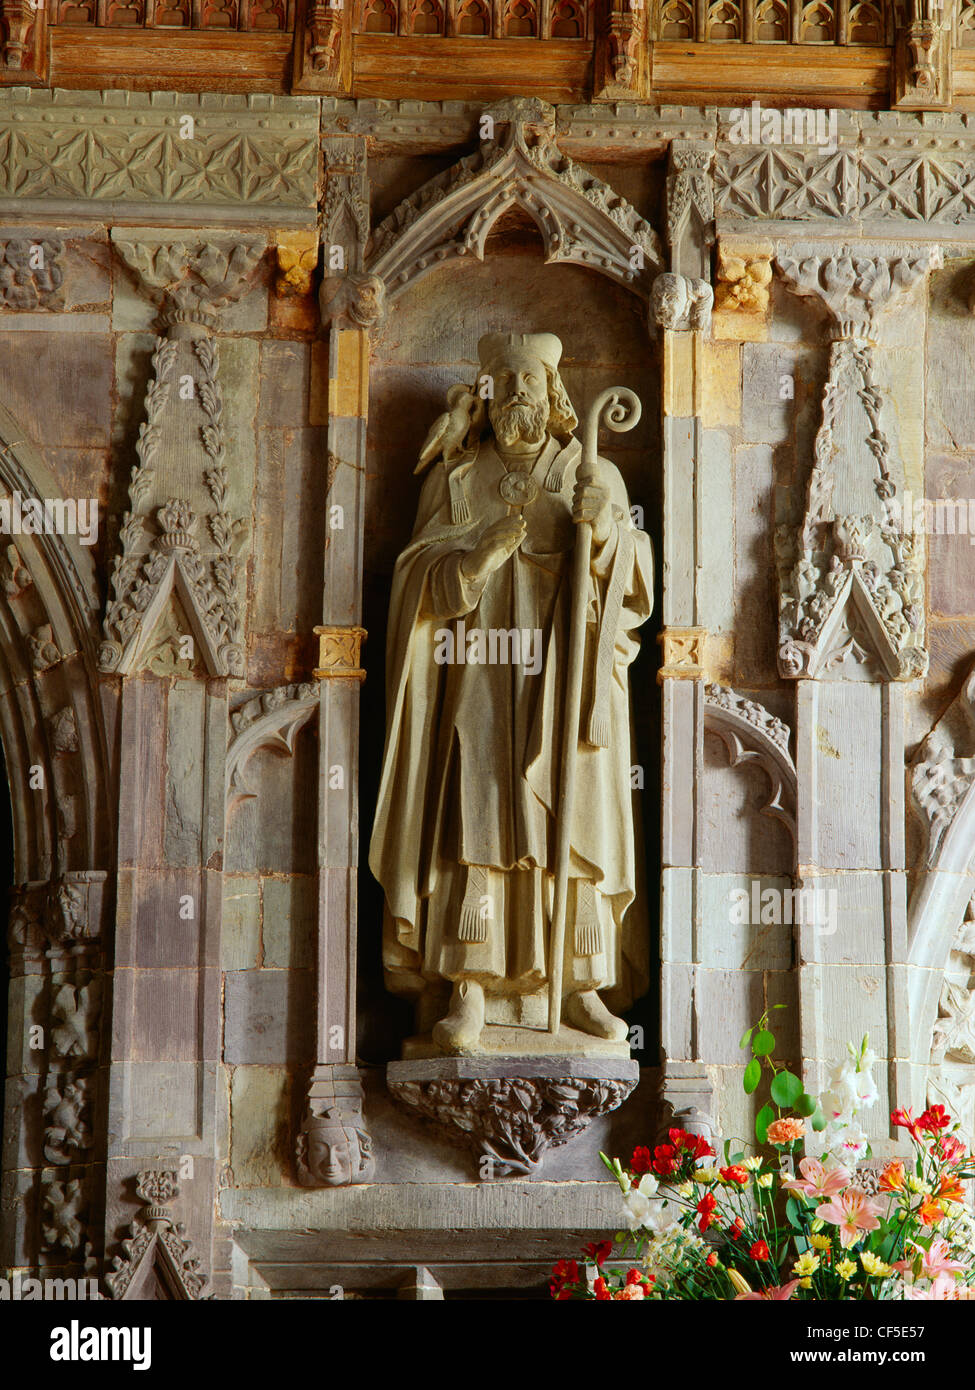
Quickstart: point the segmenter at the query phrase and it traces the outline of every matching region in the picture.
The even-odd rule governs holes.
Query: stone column
[[[661,1018],[662,1102],[677,1121],[709,1132],[713,1125],[710,1083],[700,1058],[697,1022],[696,971],[701,921],[700,794],[703,754],[706,629],[701,581],[704,569],[702,466],[702,373],[705,333],[709,329],[713,291],[703,279],[664,273],[653,285],[652,311],[662,334],[662,405],[664,492],[663,557],[663,662],[657,677],[662,686],[662,867]]]
[[[936,247],[922,252],[864,245],[838,254],[833,246],[801,245],[779,252],[778,264],[787,284],[798,294],[818,297],[830,313],[830,363],[802,524],[780,526],[776,538],[780,593],[778,669],[784,678],[796,680],[797,845],[796,884],[801,893],[797,935],[800,969],[800,1039],[806,1089],[816,1093],[827,1081],[826,1068],[867,1031],[881,1062],[880,1103],[868,1113],[870,1142],[879,1157],[889,1145],[888,1111],[910,1101],[904,810],[904,688],[926,673],[922,540],[901,512],[905,493],[917,488],[920,459],[909,457],[907,437],[896,439],[886,380],[899,369],[880,322],[896,302],[908,306],[908,293],[941,259]],[[896,388],[902,419],[908,400],[921,412],[922,382],[901,371]]]
[[[362,557],[370,342],[369,330],[383,315],[383,282],[362,272],[363,250],[368,231],[364,141],[354,136],[326,141],[327,180],[322,229],[325,276],[321,292],[323,330],[327,347],[327,400],[328,450],[326,484],[327,538],[324,560],[322,625],[315,629],[320,639],[319,667],[314,674],[320,681],[319,724],[317,1002],[317,1056],[296,1145],[298,1180],[310,1186],[362,1181],[371,1170],[368,1139],[362,1121],[362,1086],[356,1066],[356,989],[359,693],[365,673],[361,666]],[[329,1128],[345,1131],[353,1156],[342,1178],[316,1169],[309,1141],[314,1131]]]

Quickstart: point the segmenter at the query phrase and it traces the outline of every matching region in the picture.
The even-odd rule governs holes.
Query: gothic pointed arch
[[[96,667],[101,605],[91,551],[69,527],[79,501],[63,498],[54,475],[11,414],[0,405],[0,490],[10,506],[12,533],[0,537],[0,665],[4,689],[0,697],[0,726],[14,815],[14,866],[16,883],[45,882],[71,872],[104,867],[108,862],[111,821],[107,800],[109,757]],[[30,498],[49,503],[41,530],[33,534],[38,509],[24,506]]]
[[[631,204],[594,175],[564,155],[555,141],[554,110],[538,100],[511,100],[492,108],[483,119],[488,136],[478,148],[404,200],[375,230],[366,271],[382,280],[388,300],[393,298],[424,273],[450,259],[469,257],[483,261],[488,234],[502,215],[517,206],[533,220],[541,234],[546,263],[569,263],[597,270],[647,299],[654,276],[664,267],[658,234]]]

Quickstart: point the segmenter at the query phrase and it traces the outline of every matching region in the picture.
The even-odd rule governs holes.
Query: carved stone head
[[[305,1186],[340,1186],[366,1181],[373,1175],[374,1167],[370,1137],[366,1131],[348,1123],[340,1108],[330,1107],[322,1116],[308,1114],[296,1144],[298,1180]]]
[[[492,392],[488,413],[492,428],[502,446],[523,442],[538,443],[548,431],[560,439],[568,439],[578,422],[558,371],[563,346],[556,336],[548,333],[528,334],[489,333],[481,338],[478,346],[482,380],[490,377]]]
[[[651,306],[653,317],[658,324],[670,330],[691,329],[706,331],[709,326],[714,293],[706,281],[669,272],[658,275],[653,284],[651,294]]]

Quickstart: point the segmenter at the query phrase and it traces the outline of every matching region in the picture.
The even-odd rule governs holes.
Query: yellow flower
[[[694,1195],[694,1187],[693,1183],[689,1181],[685,1181],[679,1185],[676,1190],[679,1196],[686,1199]]]
[[[849,1280],[856,1272],[856,1264],[850,1258],[845,1258],[835,1266],[835,1271],[842,1280]]]
[[[811,1278],[804,1278],[799,1281],[799,1286],[806,1289],[809,1289],[813,1287]]]
[[[793,1266],[792,1273],[801,1278],[809,1277],[818,1270],[820,1263],[819,1256],[811,1251],[805,1251],[796,1261]]]
[[[825,1224],[824,1219],[817,1217],[811,1223],[810,1229],[814,1233],[821,1232]]]
[[[716,1168],[710,1167],[703,1167],[695,1170],[694,1179],[698,1183],[707,1185],[719,1181],[720,1176]]]
[[[736,1270],[728,1268],[726,1272],[730,1281],[739,1294],[747,1294],[752,1292],[751,1287],[742,1275]]]
[[[861,1264],[868,1275],[880,1277],[892,1274],[892,1268],[868,1250],[860,1253]]]
[[[770,1173],[760,1175],[757,1179],[757,1185],[762,1188],[771,1188],[774,1180],[774,1174]]]
[[[831,1241],[830,1237],[821,1234],[811,1235],[810,1244],[815,1250],[824,1251],[831,1249]]]
[[[906,1185],[910,1191],[916,1194],[930,1193],[930,1187],[926,1184],[914,1176],[908,1176],[906,1180]]]
[[[743,1161],[741,1166],[750,1171],[756,1171],[762,1166],[763,1160],[760,1156],[753,1156]]]

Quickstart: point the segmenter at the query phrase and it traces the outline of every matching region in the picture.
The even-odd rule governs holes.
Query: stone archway
[[[9,923],[11,1036],[17,1039],[8,1056],[8,1086],[18,1088],[21,1104],[9,1107],[4,1152],[15,1154],[14,1166],[4,1174],[5,1191],[15,1211],[6,1263],[50,1266],[60,1272],[81,1274],[86,1256],[84,1215],[101,1202],[95,1179],[97,1086],[106,957],[103,949],[110,908],[109,876],[115,828],[110,806],[112,693],[95,675],[101,606],[91,554],[72,531],[72,499],[65,499],[52,473],[11,414],[0,406],[0,487],[12,512],[0,557],[0,728],[12,804],[14,877]],[[26,507],[29,531],[18,534],[18,518],[30,498],[52,503],[37,534],[33,507]]]

